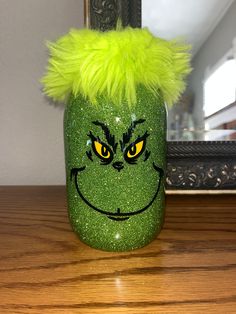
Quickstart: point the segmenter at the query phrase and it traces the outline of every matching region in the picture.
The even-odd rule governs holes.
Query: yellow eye
[[[141,141],[133,144],[131,144],[131,145],[127,152],[127,157],[130,158],[135,158],[139,156],[142,152],[144,148],[144,140]]]
[[[111,154],[108,147],[105,145],[97,141],[94,141],[94,149],[96,154],[100,157],[104,159],[109,159],[111,156]]]

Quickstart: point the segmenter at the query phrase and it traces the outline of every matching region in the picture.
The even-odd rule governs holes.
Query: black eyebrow
[[[102,129],[106,138],[107,142],[110,146],[112,146],[114,152],[116,152],[117,145],[118,145],[115,141],[115,136],[111,134],[110,130],[109,130],[108,126],[101,122],[97,121],[95,121],[91,122],[95,125],[100,126]]]
[[[136,120],[132,121],[132,122],[127,131],[128,132],[123,133],[123,137],[121,142],[120,140],[121,150],[123,151],[125,147],[125,145],[129,143],[135,128],[136,128],[137,125],[140,124],[144,123],[146,120],[144,119],[138,119],[140,120]]]

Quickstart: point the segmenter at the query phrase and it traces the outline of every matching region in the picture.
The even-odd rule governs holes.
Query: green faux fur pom
[[[175,41],[167,41],[153,36],[148,29],[141,29],[125,28],[125,29],[103,32],[88,29],[80,30],[73,29],[67,34],[54,43],[49,43],[50,56],[47,74],[43,77],[42,82],[44,86],[44,93],[55,100],[64,101],[72,92],[74,96],[80,93],[87,98],[93,103],[96,103],[96,98],[102,94],[107,96],[114,104],[121,104],[123,100],[127,100],[129,105],[135,105],[136,101],[136,87],[141,84],[153,92],[161,92],[165,102],[171,106],[178,98],[185,87],[184,79],[191,70],[190,65],[190,61],[189,46]]]

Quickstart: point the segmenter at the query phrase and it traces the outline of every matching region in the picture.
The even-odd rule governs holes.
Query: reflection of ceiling
[[[227,10],[234,0],[142,0],[142,23],[143,27],[147,26],[155,35],[164,38],[169,39],[180,36],[185,38],[187,42],[193,44],[193,54],[195,54],[206,39],[226,12]]]

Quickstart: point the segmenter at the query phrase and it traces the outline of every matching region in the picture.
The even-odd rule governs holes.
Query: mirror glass
[[[192,62],[193,71],[188,77],[186,90],[177,103],[170,109],[168,109],[168,140],[184,140],[188,141],[197,140],[215,141],[224,140],[236,140],[236,0],[142,0],[142,27],[147,26],[156,36],[168,39],[179,38],[192,45]]]

